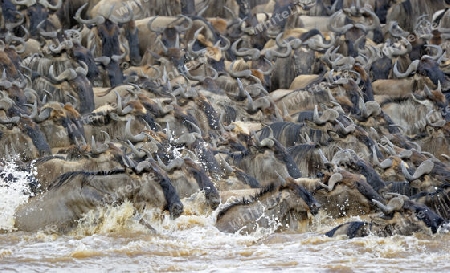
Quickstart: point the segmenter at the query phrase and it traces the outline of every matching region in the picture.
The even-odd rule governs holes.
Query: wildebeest
[[[90,82],[86,77],[88,68],[86,64],[82,62],[83,67],[79,66],[76,70],[72,69],[67,70],[63,73],[54,77],[53,66],[50,66],[49,70],[49,74],[52,79],[56,82],[68,81],[71,88],[71,90],[65,95],[69,96],[69,95],[76,98],[78,102],[77,109],[81,114],[85,114],[90,113],[94,110],[94,94],[93,89]]]
[[[383,214],[380,216],[374,216],[372,222],[351,222],[340,225],[326,233],[327,236],[331,237],[339,235],[347,235],[349,238],[366,236],[370,234],[374,234],[380,236],[387,236],[400,235],[409,236],[416,232],[421,231],[426,232],[430,229],[432,233],[436,233],[441,226],[446,222],[432,210],[426,206],[418,204],[404,196],[399,196],[391,199],[387,205],[374,201],[375,204],[379,207]]]
[[[50,10],[55,11],[61,7],[62,1],[60,0],[55,4],[52,4],[46,0],[42,1],[29,0],[19,1],[16,0],[12,2],[17,5],[22,5],[27,7],[24,10],[24,14],[27,18],[27,28],[29,31],[31,37],[36,38],[38,35],[38,26],[41,22],[49,19],[49,14]],[[59,21],[55,23],[48,21],[49,24],[55,29],[58,27]]]
[[[63,230],[96,206],[113,206],[129,199],[140,212],[147,202],[147,208],[167,209],[175,218],[183,212],[182,198],[204,196],[210,212],[217,216],[218,229],[234,232],[246,225],[245,231],[253,232],[256,224],[272,227],[267,220],[258,219],[264,206],[271,216],[280,218],[273,224],[297,229],[298,220],[317,212],[318,206],[312,196],[321,203],[321,211],[336,218],[352,215],[370,215],[380,209],[386,213],[382,218],[405,219],[412,229],[399,229],[399,235],[422,229],[410,216],[423,205],[447,221],[449,162],[450,113],[447,72],[444,47],[437,45],[448,38],[448,22],[441,11],[438,28],[434,28],[427,16],[418,14],[413,0],[394,3],[387,1],[269,1],[229,0],[220,2],[230,8],[215,12],[214,4],[204,9],[206,1],[146,1],[112,1],[109,5],[93,0],[86,5],[78,1],[66,1],[58,12],[74,18],[64,18],[60,26],[50,26],[55,14],[41,14],[48,20],[37,22],[39,40],[28,39],[21,26],[28,16],[19,16],[13,4],[5,0],[2,6],[4,29],[0,29],[0,57],[4,68],[0,82],[0,140],[3,153],[20,153],[21,160],[36,160],[37,175],[43,186],[38,197],[34,197],[18,211],[18,226],[33,230],[54,222]],[[367,225],[361,222],[344,225],[336,231],[362,235],[392,225],[377,219]],[[399,7],[414,10],[413,31],[405,30],[402,16],[386,20],[386,16]],[[219,204],[238,190],[260,192],[256,198],[246,198],[229,207]],[[393,212],[392,193],[404,194],[411,199],[397,212]],[[308,12],[329,13],[331,18],[298,16]],[[440,225],[430,213],[427,221],[435,228]],[[73,19],[84,25],[81,30],[75,29]],[[43,207],[43,211],[31,210],[32,206]],[[75,204],[65,202],[75,195]],[[49,186],[61,174],[60,182]],[[114,194],[115,200],[101,200]],[[92,89],[94,84],[104,88]],[[77,212],[74,204],[81,205]]]
[[[275,186],[273,183],[254,196],[248,199],[244,198],[231,203],[219,209],[215,225],[220,231],[232,233],[239,232],[242,234],[254,232],[258,228],[271,228],[275,230],[284,229],[294,229],[298,226],[298,222],[308,221],[312,215],[317,214],[320,205],[308,191],[291,181],[282,186]]]
[[[111,57],[114,55],[121,55],[121,51],[119,41],[119,29],[118,24],[127,22],[131,19],[133,15],[131,11],[128,12],[128,16],[124,17],[117,17],[112,14],[112,8],[109,13],[110,14],[105,15],[106,17],[99,15],[93,19],[87,20],[83,20],[81,17],[81,13],[87,4],[86,4],[79,8],[75,16],[76,20],[81,24],[89,25],[93,24],[97,27],[95,29],[90,31],[86,47],[91,50],[95,49],[94,57]]]
[[[416,0],[408,0],[404,1],[399,1],[391,6],[388,12],[386,19],[388,21],[396,20],[399,24],[405,31],[412,32],[417,18],[425,14],[431,17],[436,11],[444,9],[445,7],[444,1],[440,0],[428,0],[424,1]]]
[[[178,217],[181,213],[179,208],[175,209],[171,206],[178,205],[182,209],[182,204],[169,204],[170,200],[166,200],[164,194],[165,189],[163,185],[158,185],[159,179],[148,172],[136,178],[121,171],[113,171],[104,173],[100,171],[92,172],[78,171],[76,172],[69,172],[62,175],[52,184],[46,192],[32,199],[26,204],[20,207],[16,212],[16,226],[19,230],[26,231],[36,231],[41,230],[50,225],[56,225],[60,231],[67,231],[76,226],[77,221],[87,212],[99,206],[111,205],[118,204],[126,200],[130,200],[137,205],[149,206],[162,209],[165,207],[170,209],[172,217]]]

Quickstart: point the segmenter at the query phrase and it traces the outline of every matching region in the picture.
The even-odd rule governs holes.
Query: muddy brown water
[[[58,234],[51,231],[30,233],[14,231],[14,210],[21,203],[26,202],[28,196],[24,195],[25,183],[19,181],[7,187],[0,185],[0,227],[3,231],[0,235],[0,272],[186,272],[269,272],[277,271],[290,272],[450,272],[450,233],[441,232],[434,234],[419,233],[412,236],[394,236],[385,238],[374,236],[353,239],[339,238],[328,238],[322,234],[340,223],[349,219],[332,220],[323,211],[298,231],[274,232],[274,227],[266,229],[260,228],[254,233],[245,235],[221,233],[214,226],[215,211],[211,211],[201,205],[204,200],[201,194],[182,200],[185,205],[185,213],[176,220],[170,220],[165,212],[147,211],[138,215],[130,202],[117,207],[104,208],[93,211],[78,223],[78,227],[68,234]],[[139,223],[140,218],[151,224],[153,230]],[[360,217],[354,217],[350,220],[356,220]]]

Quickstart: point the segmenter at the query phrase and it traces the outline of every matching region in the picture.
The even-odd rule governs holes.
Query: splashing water
[[[0,215],[0,230],[9,231],[14,231],[14,216],[16,208],[27,201],[32,194],[29,185],[29,178],[36,171],[31,167],[32,172],[24,171],[19,171],[17,164],[13,161],[8,160],[8,161],[3,162],[3,166],[0,167],[0,197],[0,211],[2,212]]]

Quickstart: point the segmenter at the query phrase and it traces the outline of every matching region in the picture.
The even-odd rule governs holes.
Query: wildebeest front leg
[[[320,185],[329,191],[329,192],[333,190],[336,184],[337,183],[343,180],[343,178],[342,174],[338,173],[335,173],[330,177],[328,181],[328,185],[325,184],[321,182],[318,182],[319,184]]]
[[[165,209],[168,209],[173,220],[177,218],[183,213],[184,209],[184,207],[180,200],[179,196],[171,182],[168,178],[164,178],[160,179],[159,183],[163,191],[163,193],[167,203],[167,208]]]
[[[354,222],[350,222],[342,224],[325,233],[326,236],[331,237],[342,235],[346,235],[351,239],[357,237],[363,237],[369,235],[371,226],[369,223],[360,221],[352,221]]]

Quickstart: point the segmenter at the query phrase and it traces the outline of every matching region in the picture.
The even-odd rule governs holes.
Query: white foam
[[[7,161],[3,167],[3,169],[0,173],[1,173],[3,177],[8,177],[6,176],[11,175],[17,180],[13,182],[9,181],[9,182],[4,179],[0,178],[0,212],[0,230],[13,231],[14,229],[14,224],[15,220],[14,216],[16,208],[27,201],[30,195],[31,195],[29,187],[27,177],[31,173],[23,171],[18,171],[16,163],[12,161]]]

